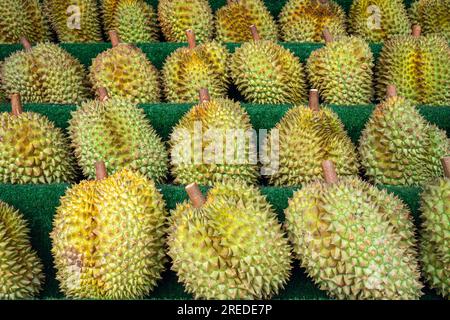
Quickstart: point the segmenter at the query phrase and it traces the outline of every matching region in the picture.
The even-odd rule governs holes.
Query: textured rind
[[[147,103],[160,101],[160,95],[159,72],[147,58],[147,56],[138,48],[128,44],[120,44],[101,53],[94,59],[90,68],[90,72],[89,76],[94,89],[97,90],[101,87],[106,88],[110,97],[117,97],[125,98],[134,103]]]
[[[36,113],[29,112],[25,112],[17,116],[5,112],[0,114],[0,135],[1,139],[0,148],[0,183],[22,184],[71,183],[74,179],[74,161],[73,156],[69,147],[69,142],[61,130],[57,128],[45,117]]]
[[[8,96],[14,93],[20,93],[22,102],[29,103],[45,103],[62,104],[79,103],[88,99],[90,94],[87,83],[86,71],[79,61],[64,50],[55,44],[45,43],[36,45],[29,51],[19,51],[6,58],[1,69],[3,88]]]
[[[419,270],[415,247],[410,245],[414,240],[403,238],[413,235],[411,216],[403,203],[396,198],[356,178],[345,177],[337,183],[330,185],[319,181],[306,185],[289,200],[289,206],[285,211],[286,221],[285,225],[295,253],[310,276],[318,286],[332,297],[339,299],[417,299],[422,295]],[[392,209],[401,208],[401,215]],[[385,201],[391,204],[384,208]]]
[[[256,183],[258,176],[256,160],[253,164],[252,159],[256,159],[256,141],[250,141],[248,134],[253,130],[248,115],[238,102],[225,99],[214,99],[210,101],[202,103],[192,108],[179,122],[175,127],[170,139],[170,148],[172,168],[172,174],[175,178],[175,182],[181,184],[187,184],[195,182],[201,185],[214,185],[218,183],[224,183],[241,182],[251,184]],[[234,142],[227,142],[227,130],[237,130],[237,139],[245,139],[242,150]],[[218,138],[223,142],[217,144],[222,147],[222,157],[219,153],[207,155]],[[227,154],[233,150],[231,154],[242,152],[244,158],[234,157],[228,161]],[[208,138],[208,130],[217,130],[218,137],[212,136]],[[186,142],[186,137],[191,140]],[[227,149],[230,145],[232,149]]]
[[[77,159],[80,166],[83,170],[83,174],[90,179],[94,179],[96,175],[94,166],[95,162],[101,160],[105,162],[109,175],[125,167],[142,174],[158,183],[164,182],[168,169],[168,155],[164,145],[160,138],[146,119],[143,110],[137,106],[123,99],[117,98],[111,98],[104,102],[92,101],[85,103],[74,112],[70,121],[69,131]]]
[[[30,239],[30,231],[24,218],[17,210],[3,202],[0,201],[0,299],[30,299],[36,297],[40,291],[44,280],[43,267],[39,258],[31,246]]]
[[[158,18],[163,33],[167,41],[172,42],[186,42],[185,30],[190,29],[195,33],[197,42],[201,43],[212,40],[213,34],[213,16],[212,11],[207,0],[160,0],[158,3]]]
[[[373,55],[369,46],[364,40],[354,37],[341,37],[334,41],[326,44],[325,46],[312,52],[307,63],[307,69],[309,76],[309,80],[313,88],[318,89],[321,96],[326,103],[346,105],[361,104],[370,104],[374,94],[372,82]]]
[[[261,39],[277,41],[278,36],[278,32],[276,23],[262,0],[240,0],[227,5],[216,11],[215,18],[216,32],[217,34],[216,39],[222,42],[246,42],[252,40],[252,35],[250,31],[250,26],[255,25],[261,38]]]
[[[410,24],[406,9],[402,0],[354,0],[350,9],[348,23],[349,21],[349,30],[351,34],[361,37],[368,41],[375,42],[381,42],[389,38],[394,35],[406,35],[410,33]],[[375,18],[379,15],[379,28],[375,22]]]
[[[450,152],[450,143],[445,132],[427,122],[419,113],[411,102],[401,97],[393,97],[388,99],[376,107],[365,127],[360,138],[359,151],[361,158],[361,162],[365,170],[366,175],[370,182],[377,184],[412,186],[423,185],[435,178],[442,176],[442,171],[440,159]]]
[[[342,36],[346,35],[345,12],[338,4],[333,1],[328,1],[325,5],[316,0],[290,0],[286,2],[279,15],[280,29],[283,41],[290,42],[324,42],[322,32],[326,26],[333,36]]]
[[[123,0],[99,0],[99,2],[101,10],[102,15],[101,13],[103,23],[103,27],[106,32],[106,33],[112,29],[113,28],[114,18],[118,4]]]
[[[316,113],[306,106],[298,106],[289,110],[280,122],[276,125],[275,129],[279,139],[279,169],[269,176],[269,183],[278,186],[298,186],[308,182],[323,178],[321,163],[325,160],[331,160],[335,163],[338,176],[358,175],[359,167],[356,149],[347,135],[342,123],[336,114],[328,108],[324,107]],[[270,135],[275,134],[271,130]]]
[[[418,24],[422,27],[422,31],[424,35],[433,34],[438,34],[444,37],[450,42],[450,0],[417,0],[411,5],[410,12],[411,22],[414,24]]]
[[[233,81],[240,92],[248,102],[255,103],[266,103],[270,104],[285,103],[300,103],[306,100],[306,80],[304,67],[298,58],[290,51],[271,41],[262,40],[264,41],[253,41],[245,43],[236,49],[230,60],[230,73]]]
[[[187,292],[192,293],[196,299],[266,299],[279,292],[285,285],[290,275],[291,265],[291,249],[274,212],[264,196],[256,188],[238,184],[218,184],[209,191],[208,199],[201,209],[196,209],[186,202],[179,204],[171,213],[168,243],[169,249],[168,253],[173,261],[172,269],[177,273],[179,281],[183,283]]]
[[[102,41],[100,20],[99,19],[99,12],[96,0],[44,0],[44,9],[49,20],[58,37],[59,41],[63,42],[74,43],[80,42],[85,43]]]
[[[166,100],[173,103],[192,102],[198,101],[199,91],[202,87],[208,89],[210,97],[215,98],[224,98],[226,95],[229,81],[227,72],[228,67],[229,55],[227,48],[217,42],[213,41],[198,46],[193,49],[185,48],[180,48],[176,50],[167,58],[162,71],[162,75]]]
[[[164,208],[164,200],[153,182],[136,173],[124,169],[119,172],[101,181],[84,181],[70,188],[62,198],[53,222],[53,230],[51,234],[53,254],[61,291],[70,298],[115,299],[135,299],[142,298],[151,292],[160,278],[166,261],[164,247],[167,215]]]
[[[391,84],[396,85],[398,94],[405,97],[418,104],[437,105],[450,105],[450,74],[448,71],[450,68],[450,49],[446,41],[438,35],[430,35],[428,36],[422,36],[417,39],[410,36],[403,36],[395,37],[385,43],[381,52],[378,64],[378,79],[376,88],[378,96],[381,100],[385,93],[387,85]]]

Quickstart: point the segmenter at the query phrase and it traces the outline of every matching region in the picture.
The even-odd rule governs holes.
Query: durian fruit
[[[346,105],[361,104],[370,104],[374,93],[372,82],[373,54],[368,44],[360,38],[354,37],[341,37],[335,40],[327,28],[324,31],[324,38],[326,38],[326,45],[323,47],[312,52],[307,62],[307,69],[309,76],[309,80],[313,87],[317,88],[325,103]]]
[[[39,258],[31,246],[30,239],[30,231],[26,221],[21,213],[10,205],[0,201],[0,300],[29,299],[34,298],[40,291],[44,280],[43,267]]]
[[[201,88],[207,88],[212,98],[222,98],[226,96],[229,79],[227,74],[229,55],[228,50],[222,45],[215,41],[196,46],[195,36],[193,30],[187,30],[186,33],[188,39],[189,47],[183,47],[176,50],[168,57],[163,67],[162,75],[166,100],[173,103],[193,102],[198,100],[198,93]]]
[[[256,142],[252,137],[253,129],[251,125],[249,116],[239,103],[231,100],[219,98],[215,99],[210,99],[206,89],[201,89],[200,103],[189,111],[174,128],[170,138],[170,148],[172,171],[176,183],[187,184],[193,181],[202,185],[213,185],[217,183],[225,183],[240,182],[250,184],[256,183],[258,176],[256,153]]]
[[[209,191],[207,201],[195,183],[185,187],[192,202],[179,203],[171,214],[168,240],[169,254],[173,261],[172,270],[177,273],[179,281],[184,284],[186,291],[192,294],[197,299],[267,299],[276,294],[284,287],[290,275],[291,265],[291,249],[274,212],[267,200],[257,188],[238,184],[217,184]]]
[[[71,187],[62,198],[53,221],[53,229],[50,235],[52,242],[52,252],[57,272],[56,277],[60,284],[60,290],[69,298],[88,299],[138,299],[148,295],[161,277],[166,259],[164,249],[166,226],[166,215],[164,200],[153,182],[138,173],[123,169],[106,178],[106,169],[103,162],[97,162],[97,181],[84,181]]]
[[[316,181],[304,186],[293,195],[285,212],[286,220],[285,225],[295,253],[302,266],[320,289],[325,290],[331,297],[339,299],[356,299],[360,300],[373,299],[418,299],[421,295],[422,285],[419,280],[420,276],[416,251],[414,247],[414,231],[410,213],[404,204],[396,197],[354,177],[346,177],[338,179],[332,161],[323,161],[325,182]]]
[[[152,64],[141,50],[133,45],[120,43],[119,37],[115,31],[110,31],[109,33],[113,47],[99,54],[94,60],[90,68],[90,72],[89,76],[94,90],[98,91],[99,88],[105,88],[109,94],[111,98],[116,97],[124,98],[133,103],[147,103],[160,101],[160,95],[159,72]]]
[[[322,160],[331,159],[336,163],[338,176],[357,176],[359,170],[358,157],[355,147],[346,133],[343,124],[335,113],[330,109],[326,107],[319,108],[318,91],[313,89],[310,93],[309,107],[301,105],[292,107],[270,133],[271,141],[275,141],[274,136],[278,138],[279,144],[279,154],[278,158],[279,168],[269,175],[269,183],[278,186],[298,186],[315,180],[322,179],[322,169],[320,164]]]
[[[420,36],[421,30],[420,26],[414,25],[412,31],[412,35],[406,36],[396,37],[385,43],[381,52],[378,65],[378,70],[377,93],[380,99],[383,97],[386,86],[392,84],[396,86],[400,95],[409,99],[414,103],[418,104],[441,105],[450,105],[450,74],[448,71],[450,68],[450,48],[445,40],[436,35],[424,36]]]
[[[122,0],[99,0],[99,2],[102,14],[103,26],[105,31],[113,30],[113,26],[118,5]]]
[[[287,42],[323,42],[322,32],[326,26],[334,36],[342,36],[346,35],[345,14],[344,10],[335,1],[321,0],[289,0],[284,5],[279,16],[280,26],[280,30],[283,40]]]
[[[44,6],[46,14],[52,26],[55,31],[60,42],[65,42],[74,43],[81,42],[85,43],[102,41],[101,30],[101,26],[99,18],[99,12],[96,0],[44,0]]]
[[[55,127],[53,123],[43,116],[33,112],[23,112],[19,94],[14,94],[11,99],[12,109],[12,113],[0,113],[0,182],[6,184],[34,184],[67,183],[72,182],[75,176],[74,161],[68,140],[60,129]]]
[[[389,38],[394,35],[405,35],[409,33],[410,28],[410,24],[406,9],[402,0],[354,0],[352,3],[349,14],[349,30],[353,35],[361,37],[370,42],[381,42]]]
[[[90,95],[87,83],[86,71],[80,62],[56,44],[46,43],[38,44],[32,48],[27,39],[22,39],[25,50],[16,52],[6,58],[0,71],[2,75],[3,88],[8,96],[15,93],[20,93],[23,101],[27,103],[41,103],[66,104],[79,103],[88,99]]]
[[[18,43],[21,37],[26,37],[32,42],[41,42],[49,39],[49,34],[45,19],[40,6],[39,0],[0,0],[0,43]]]
[[[259,31],[260,37],[265,40],[270,40],[277,41],[278,35],[277,26],[275,21],[262,0],[228,0],[227,5],[216,11],[215,18],[217,40],[224,42],[246,42],[252,40],[251,34],[248,32],[250,25],[255,25]]]
[[[207,0],[158,0],[158,18],[163,33],[167,41],[172,42],[185,42],[185,31],[189,29],[193,31],[196,35],[198,43],[201,43],[212,40],[213,32],[213,16],[211,8]]]
[[[251,26],[252,35],[254,40],[246,43],[236,49],[230,60],[230,71],[232,79],[237,88],[248,102],[261,104],[298,103],[306,100],[307,95],[305,73],[303,66],[299,59],[289,50],[272,41],[266,40],[260,40],[257,30],[255,26]]]
[[[411,4],[410,13],[412,23],[421,25],[423,29],[424,34],[438,34],[446,38],[447,41],[450,41],[450,0],[417,0]]]
[[[422,219],[423,220],[421,238],[421,254],[422,268],[425,278],[431,286],[437,290],[440,294],[447,298],[450,296],[450,193],[450,157],[446,157],[441,160],[445,171],[445,177],[439,179],[426,187],[422,195],[421,205]]]
[[[97,159],[103,159],[108,169],[108,173],[111,174],[125,167],[137,172],[158,183],[162,182],[167,174],[168,168],[168,154],[162,141],[145,117],[144,111],[136,105],[122,98],[108,98],[106,90],[102,90],[101,99],[97,101],[90,101],[81,105],[73,114],[68,126],[71,139],[79,165],[83,170],[83,174],[90,179],[95,178],[95,171],[93,165]]]
[[[416,186],[423,185],[433,179],[442,175],[442,169],[440,165],[440,159],[446,154],[450,152],[450,142],[444,131],[429,123],[421,116],[411,101],[396,95],[395,86],[388,86],[388,98],[376,107],[371,117],[367,123],[362,133],[359,144],[359,150],[361,161],[367,177],[371,183],[391,185]]]

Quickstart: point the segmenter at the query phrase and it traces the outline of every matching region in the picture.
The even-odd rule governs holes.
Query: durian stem
[[[115,47],[119,45],[120,43],[120,39],[118,34],[115,30],[111,30],[108,32],[111,42],[112,46]]]
[[[444,176],[448,178],[450,178],[450,155],[449,157],[445,157],[441,159],[442,164],[444,172]]]
[[[195,34],[192,29],[187,29],[189,30],[186,30],[187,41],[188,43],[189,49],[194,49],[196,46],[196,41]]]
[[[25,37],[21,37],[20,40],[20,42],[26,51],[28,51],[32,49],[32,46],[28,39]]]
[[[106,178],[107,178],[107,172],[105,163],[102,161],[97,161],[95,164],[96,176],[96,180],[102,180]]]
[[[419,38],[421,34],[421,26],[417,24],[416,24],[412,26],[412,36],[416,38]]]
[[[106,89],[107,88],[101,87],[99,88],[98,88],[97,92],[99,97],[99,101],[104,102],[102,101],[106,101],[109,98],[108,93]]]
[[[331,33],[327,27],[325,27],[323,31],[323,37],[326,43],[330,43],[334,41],[333,37]]]
[[[210,97],[208,89],[204,88],[201,88],[199,91],[199,97],[200,103],[206,102],[210,101]]]
[[[330,160],[326,160],[322,162],[322,166],[324,175],[324,178],[327,184],[333,184],[338,182],[338,179],[334,163]]]
[[[256,26],[255,25],[251,25],[250,28],[252,35],[254,41],[259,41],[261,39]]]
[[[196,183],[193,183],[188,185],[185,189],[191,201],[193,206],[196,208],[200,208],[204,205],[205,201],[205,199],[199,187]]]
[[[397,92],[396,87],[395,85],[389,85],[387,86],[387,90],[386,94],[387,98],[395,97],[397,96]]]
[[[17,94],[11,94],[11,102],[12,114],[16,116],[20,115],[23,111],[23,109],[21,101],[20,94],[15,93]]]
[[[317,112],[320,110],[319,105],[319,97],[318,90],[316,89],[312,89],[310,90],[309,99],[309,107],[312,111]]]

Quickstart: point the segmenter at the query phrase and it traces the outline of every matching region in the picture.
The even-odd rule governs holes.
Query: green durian
[[[167,41],[172,42],[185,42],[185,31],[189,29],[195,33],[198,42],[201,43],[212,40],[213,34],[213,16],[211,8],[207,0],[158,0],[158,19],[163,33]]]
[[[278,186],[298,186],[315,180],[322,179],[321,161],[328,159],[332,160],[336,163],[339,176],[358,176],[359,166],[357,152],[346,132],[342,123],[338,117],[331,109],[324,107],[319,109],[317,90],[311,90],[309,107],[301,105],[292,107],[269,134],[269,138],[274,142],[277,137],[279,145],[278,168],[274,168],[269,177],[269,183]],[[271,143],[266,144],[272,149]]]
[[[52,242],[52,252],[57,272],[56,277],[60,284],[60,289],[68,298],[89,299],[139,299],[149,294],[160,278],[166,261],[164,245],[166,228],[166,214],[164,200],[152,181],[137,173],[124,168],[108,178],[104,178],[106,168],[97,170],[99,181],[84,181],[71,187],[62,198],[53,221],[53,230],[50,235]]]
[[[12,98],[13,113],[2,112],[0,116],[0,182],[6,184],[36,184],[69,183],[73,181],[75,176],[74,161],[72,153],[69,147],[69,141],[63,133],[61,129],[55,127],[45,116],[32,112],[23,112],[20,102],[20,98],[16,93]]]
[[[308,274],[318,286],[332,297],[339,299],[417,299],[422,295],[418,262],[414,245],[414,231],[410,213],[399,199],[364,182],[355,177],[345,177],[338,180],[335,172],[332,171],[332,161],[323,164],[329,167],[325,173],[326,182],[316,181],[304,186],[293,195],[285,212],[286,220],[285,225],[296,255]]]
[[[108,32],[112,30],[113,30],[113,26],[118,5],[122,0],[99,0],[99,3],[101,8],[104,31]]]
[[[361,37],[370,42],[381,42],[389,38],[394,35],[405,35],[409,33],[410,28],[410,24],[406,9],[402,0],[354,0],[352,3],[349,14],[349,30],[353,35]]]
[[[76,43],[79,42],[85,43],[102,41],[100,20],[99,17],[99,12],[96,0],[44,0],[44,6],[46,13],[51,25],[55,31],[60,42]]]
[[[0,299],[3,300],[7,299],[11,300],[18,299],[30,299],[36,297],[40,291],[44,280],[43,267],[41,262],[35,251],[32,249],[30,241],[30,231],[26,221],[21,213],[11,206],[1,201],[0,202]]]
[[[290,275],[291,265],[291,249],[274,212],[267,200],[256,188],[238,184],[217,184],[209,191],[207,200],[203,199],[200,191],[196,185],[191,185],[186,188],[192,200],[192,204],[187,202],[179,204],[171,213],[168,243],[169,248],[168,253],[173,262],[171,269],[177,273],[179,281],[183,283],[187,292],[193,294],[196,299],[267,299],[276,294],[284,287]]]
[[[438,34],[450,41],[450,0],[417,0],[411,4],[410,13],[412,23],[421,25],[423,29],[424,34]]]
[[[24,103],[41,103],[66,104],[79,103],[88,99],[90,95],[89,89],[87,83],[86,71],[79,61],[57,45],[49,43],[39,44],[31,48],[25,40],[26,50],[16,52],[4,60],[1,71],[3,88],[8,96],[15,93],[19,93]]]
[[[283,40],[287,42],[323,42],[322,32],[326,26],[334,36],[342,36],[346,35],[345,14],[344,10],[334,1],[320,0],[288,0],[283,7],[279,15],[280,29]]]
[[[252,40],[251,34],[248,32],[250,25],[255,25],[258,29],[261,38],[265,40],[270,40],[277,41],[278,35],[277,26],[275,21],[262,0],[229,0],[227,5],[221,8],[215,13],[216,37],[218,41],[225,42],[246,42]]]

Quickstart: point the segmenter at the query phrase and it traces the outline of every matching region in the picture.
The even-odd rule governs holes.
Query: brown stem
[[[200,103],[206,102],[210,101],[210,97],[208,89],[204,88],[201,88],[199,91],[199,97]]]
[[[421,26],[417,24],[416,24],[412,26],[412,33],[411,33],[413,37],[417,38],[420,37],[421,33]]]
[[[193,184],[190,184],[185,188],[188,195],[191,201],[193,206],[196,208],[201,208],[205,202],[205,199],[199,187],[196,183],[191,183]]]
[[[106,101],[109,98],[107,90],[105,87],[99,87],[97,91],[99,97],[99,101],[104,102],[102,101]]]
[[[119,45],[120,43],[120,38],[117,32],[118,31],[112,30],[111,29],[108,33],[111,41],[112,46],[115,47]]]
[[[196,46],[196,40],[194,31],[190,29],[186,30],[187,41],[188,43],[189,49],[194,49]]]
[[[448,156],[441,159],[441,160],[444,172],[444,176],[448,178],[450,178],[450,156]]]
[[[21,37],[20,40],[20,42],[26,51],[28,51],[32,49],[32,46],[28,39],[25,37]]]
[[[12,113],[15,117],[16,116],[20,115],[23,111],[23,109],[21,101],[20,94],[19,94],[16,93],[11,95],[11,103]]]
[[[334,163],[330,160],[326,160],[322,162],[322,166],[324,175],[325,182],[329,184],[333,184],[338,182],[338,179]]]
[[[326,26],[323,30],[323,37],[326,43],[330,43],[334,41],[333,37],[331,33],[327,27]]]
[[[256,26],[255,25],[251,25],[250,28],[252,35],[254,41],[257,41],[261,40],[261,39]]]
[[[388,85],[387,88],[387,98],[396,97],[397,95],[397,90],[395,85]]]
[[[95,164],[96,176],[96,180],[102,180],[106,178],[107,178],[107,172],[105,163],[102,161],[97,161]]]
[[[309,107],[312,111],[317,112],[320,110],[319,105],[319,97],[318,90],[316,89],[312,89],[310,90],[309,99]]]

